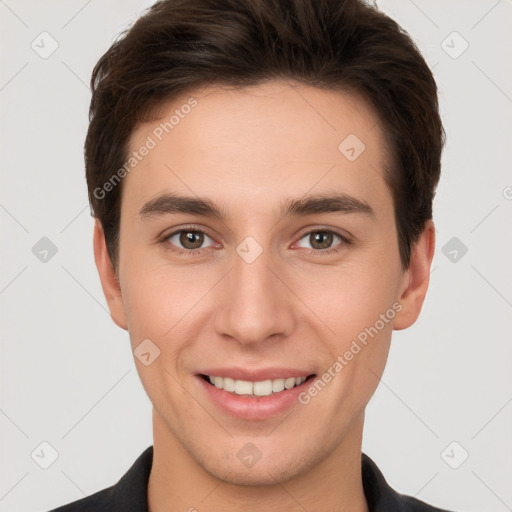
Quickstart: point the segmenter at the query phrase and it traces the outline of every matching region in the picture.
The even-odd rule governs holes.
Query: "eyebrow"
[[[330,193],[319,195],[312,195],[297,199],[287,199],[281,206],[280,212],[282,217],[297,216],[299,217],[323,213],[340,214],[358,213],[374,217],[374,211],[369,204],[364,201],[343,193]],[[139,212],[140,218],[158,217],[175,213],[181,213],[211,217],[215,217],[223,221],[229,220],[229,216],[224,208],[217,205],[211,200],[207,198],[179,195],[175,193],[163,193],[143,205]]]

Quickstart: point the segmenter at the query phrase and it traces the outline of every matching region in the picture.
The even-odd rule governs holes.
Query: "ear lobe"
[[[414,245],[411,249],[411,257],[409,267],[404,274],[404,280],[399,301],[402,306],[402,310],[396,315],[394,325],[394,330],[401,330],[411,326],[417,319],[421,311],[424,300],[428,289],[431,265],[434,253],[435,243],[435,228],[432,220],[427,221],[418,241]]]
[[[107,302],[112,320],[121,328],[127,330],[126,318],[125,316],[124,305],[119,282],[109,255],[107,249],[104,232],[100,221],[96,217],[95,221],[93,237],[93,243],[95,262],[99,275],[103,292]]]

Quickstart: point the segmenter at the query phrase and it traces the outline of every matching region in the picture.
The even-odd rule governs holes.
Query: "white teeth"
[[[286,389],[290,389],[293,387],[294,387],[296,380],[295,378],[287,378],[284,384]]]
[[[280,392],[286,389],[290,389],[301,384],[306,380],[306,376],[297,378],[290,377],[285,379],[281,378],[272,380],[268,379],[264,381],[253,382],[233,379],[228,377],[208,376],[210,383],[219,389],[220,389],[240,395],[265,396]]]
[[[255,382],[253,386],[253,394],[257,396],[267,396],[271,394],[272,394],[272,382],[270,379],[268,380],[257,382]]]
[[[230,392],[234,392],[235,390],[235,380],[231,378],[227,378],[227,377],[223,379],[223,389]]]
[[[248,381],[236,380],[235,383],[235,393],[241,395],[248,395],[252,394],[253,390],[253,383]]]
[[[272,381],[272,391],[275,392],[279,392],[284,390],[285,386],[285,380],[283,379],[276,379]]]

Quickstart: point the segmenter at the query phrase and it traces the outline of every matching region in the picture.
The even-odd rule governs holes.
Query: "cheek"
[[[149,333],[158,338],[162,338],[194,306],[205,292],[204,288],[209,279],[201,271],[183,267],[173,267],[161,261],[153,261],[142,256],[132,255],[124,261],[127,272],[124,273],[123,299],[127,315],[130,319],[131,327],[140,334]]]
[[[201,336],[201,329],[208,325],[211,317],[211,298],[208,293],[218,280],[218,274],[211,270],[207,271],[199,267],[177,268],[161,263],[152,266],[145,262],[137,268],[136,261],[132,261],[130,269],[132,273],[131,279],[127,279],[123,288],[123,297],[128,324],[132,350],[136,350],[137,346],[144,340],[149,339],[159,348],[159,357],[151,367],[144,367],[136,361],[144,386],[160,387],[164,384],[159,379],[172,380],[171,374],[177,377],[191,366],[191,353],[198,352],[197,344]]]
[[[179,380],[181,353],[187,348],[191,333],[189,322],[195,311],[192,307],[197,302],[198,290],[183,285],[184,278],[176,278],[180,273],[161,266],[152,268],[148,265],[137,267],[132,261],[131,272],[131,279],[126,279],[123,294],[126,314],[128,319],[130,340],[138,373],[145,391],[159,411],[164,409],[165,404],[176,405],[174,400],[180,392],[175,379]],[[138,355],[146,345],[151,355],[158,354],[147,367]],[[168,396],[168,389],[175,389],[173,396]]]
[[[397,305],[395,293],[399,274],[392,271],[385,272],[381,269],[370,266],[355,267],[339,269],[321,278],[317,274],[315,293],[309,292],[304,288],[297,294],[302,297],[308,297],[304,301],[329,329],[330,333],[324,335],[323,342],[327,351],[326,370],[330,368],[335,377],[336,384],[331,388],[339,390],[333,396],[334,401],[354,400],[353,407],[356,408],[373,394],[385,365],[389,349],[394,319]],[[339,365],[334,366],[337,360]]]
[[[334,423],[342,425],[345,417],[353,417],[364,408],[376,390],[388,357],[392,331],[392,322],[395,312],[389,300],[378,300],[373,293],[360,295],[360,301],[356,301],[356,296],[352,295],[349,301],[338,301],[337,307],[331,306],[331,313],[327,322],[335,332],[326,343],[328,356],[323,372],[320,378],[329,382],[325,389],[324,399],[318,400],[318,417],[330,417]]]
[[[377,319],[391,307],[396,299],[397,288],[399,280],[399,273],[390,269],[384,269],[375,264],[361,265],[352,264],[340,266],[327,272],[323,269],[307,273],[294,275],[293,288],[306,305],[328,324],[335,333],[345,338],[356,335],[359,330],[374,324]]]

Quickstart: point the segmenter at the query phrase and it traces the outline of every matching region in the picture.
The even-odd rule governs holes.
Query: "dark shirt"
[[[147,499],[147,488],[153,457],[153,446],[150,446],[140,455],[131,467],[115,485],[97,492],[89,496],[52,510],[51,512],[148,512]],[[362,478],[364,491],[370,512],[448,512],[448,511],[431,506],[415,498],[399,494],[388,485],[384,477],[376,465],[366,454],[362,453]]]

